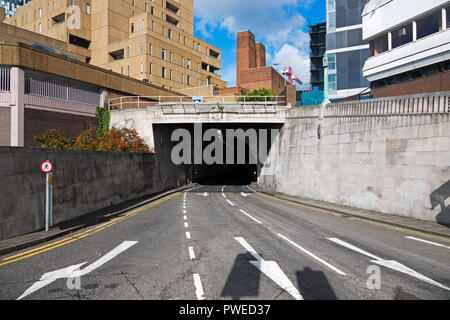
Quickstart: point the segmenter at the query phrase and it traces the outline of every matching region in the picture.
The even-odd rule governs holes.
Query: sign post
[[[49,226],[52,226],[53,223],[52,218],[52,195],[53,191],[52,178],[52,174],[53,166],[51,162],[47,160],[41,164],[41,171],[45,173],[46,175],[46,226],[45,228],[47,232],[49,230]]]

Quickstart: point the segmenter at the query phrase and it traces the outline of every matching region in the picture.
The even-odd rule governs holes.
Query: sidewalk
[[[450,239],[450,228],[433,222],[420,220],[411,218],[387,214],[344,206],[325,202],[302,198],[297,196],[290,196],[280,193],[270,191],[262,188],[255,184],[251,184],[251,188],[258,192],[276,197],[277,198],[317,208],[324,209],[341,214],[345,217],[353,217],[364,220],[379,223],[385,224],[414,231],[425,233]]]
[[[49,241],[54,239],[77,231],[96,224],[110,220],[113,218],[133,210],[134,209],[155,201],[171,194],[195,187],[198,184],[190,184],[190,185],[143,197],[106,208],[81,216],[69,221],[63,222],[53,227],[47,232],[45,230],[31,233],[13,238],[0,241],[0,255],[3,255]]]

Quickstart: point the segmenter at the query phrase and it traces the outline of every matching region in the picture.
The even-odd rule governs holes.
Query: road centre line
[[[187,219],[187,216],[185,214],[183,218],[186,222]]]
[[[245,210],[240,209],[239,211],[241,212],[253,220],[257,223],[260,224],[262,224],[262,222],[258,220],[244,211]]]
[[[418,241],[429,244],[436,246],[443,247],[449,249],[450,249],[450,246],[448,246],[433,242],[418,238],[410,236],[406,236],[406,238],[413,240]]]
[[[188,222],[185,222],[184,224],[185,228],[188,228],[189,227]]]
[[[317,256],[311,252],[305,249],[299,245],[289,239],[281,234],[278,234],[278,236],[286,241],[303,252],[311,257],[329,268],[339,274],[344,276],[347,274],[335,267],[330,264]]]
[[[199,274],[195,274],[193,275],[194,279],[194,283],[196,290],[196,295],[198,300],[204,300],[204,293],[201,281]]]
[[[188,249],[190,258],[191,260],[195,260],[196,258],[193,247],[191,245]]]
[[[191,239],[191,236],[190,232],[186,232],[186,237],[187,239]]]
[[[232,206],[235,206],[235,204],[231,202],[231,201],[227,199],[226,201]]]
[[[134,210],[122,216],[102,224],[61,240],[48,244],[11,256],[2,259],[1,261],[6,261],[1,263],[0,262],[0,266],[6,265],[15,262],[49,251],[68,244],[86,237],[108,228],[118,223],[130,218],[164,202],[176,196],[180,195],[180,191],[176,193],[172,194],[144,206],[140,208]]]

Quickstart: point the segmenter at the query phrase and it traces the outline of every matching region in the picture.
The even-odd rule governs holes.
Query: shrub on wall
[[[148,146],[138,134],[135,129],[131,130],[126,128],[122,129],[113,128],[110,130],[104,131],[102,136],[98,137],[94,128],[88,129],[84,131],[74,140],[64,138],[59,131],[53,129],[34,137],[35,140],[39,141],[44,148],[68,149],[77,150],[92,150],[103,151],[126,152],[147,153],[151,152]]]

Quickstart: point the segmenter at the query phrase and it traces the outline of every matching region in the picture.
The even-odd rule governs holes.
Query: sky
[[[308,25],[325,21],[325,0],[194,0],[194,32],[197,37],[221,49],[221,58],[222,66],[221,75],[223,80],[228,82],[228,87],[236,86],[236,33],[240,31],[249,30],[254,34],[257,42],[261,42],[266,46],[267,65],[281,64],[275,67],[278,71],[283,67],[292,67],[296,76],[302,80],[303,86],[297,85],[297,89],[308,89],[310,80],[309,43]]]

